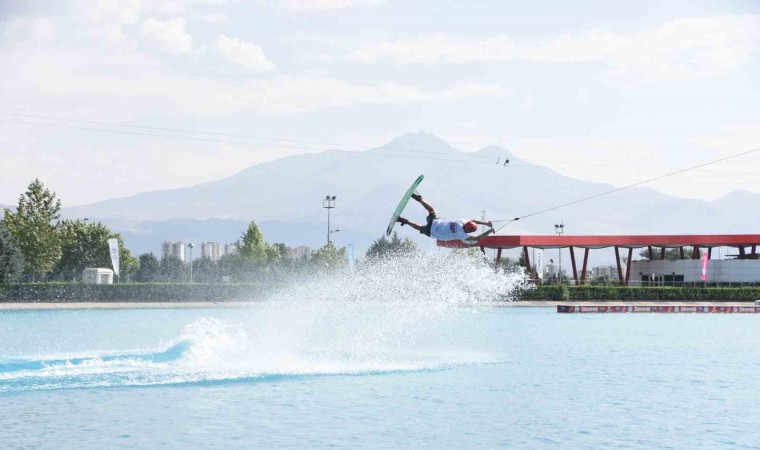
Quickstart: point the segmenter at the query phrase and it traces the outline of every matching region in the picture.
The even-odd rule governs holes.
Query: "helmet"
[[[473,221],[469,221],[464,224],[463,228],[465,232],[470,233],[471,233],[477,230],[478,225]]]

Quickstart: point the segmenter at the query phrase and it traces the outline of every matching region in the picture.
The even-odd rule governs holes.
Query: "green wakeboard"
[[[395,225],[397,220],[405,208],[411,197],[423,180],[425,175],[420,175],[409,188],[401,199],[391,218],[391,219],[386,231],[386,235],[389,237]]]

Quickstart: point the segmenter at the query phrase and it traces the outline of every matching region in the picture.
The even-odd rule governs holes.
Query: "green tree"
[[[189,280],[189,266],[176,256],[170,255],[165,257],[160,261],[159,272],[161,281],[170,282],[180,282]]]
[[[257,263],[250,258],[247,258],[239,254],[229,254],[221,257],[218,263],[218,269],[220,278],[228,275],[232,281],[239,282],[252,282],[260,279],[260,275],[261,265]]]
[[[31,276],[33,281],[39,279],[45,274],[50,271],[61,255],[61,241],[59,231],[56,226],[60,215],[61,204],[54,193],[49,190],[36,178],[28,187],[26,192],[19,197],[18,205],[15,213],[8,209],[4,212],[5,223],[13,238],[18,245],[24,261],[24,271]]]
[[[146,283],[159,281],[160,277],[160,264],[157,258],[151,253],[146,253],[139,256],[139,268],[136,272],[134,278],[136,281]]]
[[[287,246],[283,243],[276,243],[271,246],[271,247],[275,249],[277,252],[279,258],[286,258],[287,256]]]
[[[222,271],[225,275],[232,271],[236,280],[243,281],[254,281],[275,276],[281,269],[285,252],[284,244],[276,245],[271,245],[266,242],[257,224],[252,220],[238,242],[238,254],[231,258],[222,265]],[[232,260],[236,265],[231,271],[228,265]]]
[[[256,262],[264,262],[267,258],[267,243],[265,242],[258,226],[253,220],[241,237],[238,249],[240,255]]]
[[[221,281],[219,270],[219,264],[215,261],[206,256],[193,261],[193,281],[201,283],[213,283]]]
[[[61,240],[61,257],[53,268],[53,276],[58,279],[65,280],[75,280],[81,277],[82,272],[86,267],[101,268],[111,268],[111,260],[107,241],[112,235],[111,231],[104,225],[100,223],[89,223],[85,220],[70,220],[66,219],[59,222],[58,227]]]
[[[384,235],[374,241],[369,248],[366,254],[367,259],[370,260],[391,256],[412,254],[417,251],[417,246],[412,240],[407,237],[403,239],[399,238],[397,232],[394,232],[391,238],[389,239]]]
[[[286,257],[287,253],[285,244],[279,243],[271,245],[267,244],[265,249],[267,261],[270,265],[278,265]]]
[[[278,248],[280,253],[279,262],[277,266],[283,276],[292,275],[296,275],[300,273],[304,266],[308,265],[308,256],[304,255],[299,258],[288,256],[287,247],[283,244],[274,244]]]
[[[105,225],[99,222],[95,223],[90,223],[86,220],[70,220],[66,219],[59,222],[58,227],[61,239],[61,257],[52,270],[56,278],[63,280],[76,280],[80,278],[83,270],[88,267],[112,268],[112,264],[108,244],[108,239],[115,238],[119,244],[119,254],[120,278],[125,279],[136,271],[138,264],[137,260],[131,256],[131,252],[125,247],[119,234],[113,232]]]
[[[140,266],[138,259],[132,255],[130,249],[125,246],[120,234],[116,233],[111,236],[117,239],[119,247],[120,259],[120,280],[129,281],[134,274],[136,274]]]
[[[500,267],[504,270],[512,270],[520,265],[519,258],[516,260],[512,258],[506,256],[501,258],[499,262],[498,267]],[[495,261],[489,260],[489,264],[497,268]]]
[[[665,252],[665,260],[673,261],[681,259],[681,255],[680,248],[667,248]],[[686,259],[691,259],[693,251],[693,247],[684,247],[684,255]],[[661,250],[657,249],[653,249],[652,254],[654,260],[660,260],[662,255],[661,254]],[[642,249],[639,254],[639,256],[645,259],[649,259],[649,249]],[[703,256],[702,255],[702,251],[698,250],[699,257]]]
[[[19,250],[3,221],[0,221],[0,284],[12,282],[17,280],[21,274],[23,269],[23,261]]]
[[[239,273],[242,257],[235,253],[230,254],[226,254],[221,257],[218,263],[218,268],[220,277],[230,277],[230,280],[235,281],[241,281],[239,278],[240,273]]]
[[[524,268],[526,267],[527,260],[526,255],[524,247],[520,252],[517,262],[518,265]]]
[[[327,245],[313,252],[309,261],[311,267],[317,270],[327,270],[336,271],[345,269],[347,266],[347,257],[346,248],[344,247],[337,249],[333,243],[330,241]]]

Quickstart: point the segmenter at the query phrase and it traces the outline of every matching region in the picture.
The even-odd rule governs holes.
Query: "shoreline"
[[[219,302],[203,301],[131,302],[30,302],[0,302],[0,311],[32,311],[55,310],[105,310],[128,309],[192,309],[215,308],[245,308],[253,306],[262,301],[223,301]],[[579,301],[531,300],[529,301],[501,302],[483,303],[483,306],[494,307],[539,307],[554,308],[559,305],[592,306],[628,305],[633,306],[741,306],[753,305],[753,302],[735,302],[675,301],[671,302],[657,301]]]
[[[620,305],[631,306],[727,306],[754,306],[753,301],[747,301],[743,302],[739,301],[634,301],[614,300],[592,301],[567,301],[545,300],[533,300],[529,301],[523,301],[511,302],[509,306],[522,307],[555,307],[560,305],[585,306],[616,306]]]
[[[227,301],[221,302],[199,301],[193,301],[181,302],[177,301],[155,302],[98,302],[94,301],[82,302],[33,302],[0,302],[0,311],[53,310],[85,310],[96,309],[100,310],[121,309],[190,309],[213,308],[240,308],[249,307],[258,302],[246,301],[235,302]]]

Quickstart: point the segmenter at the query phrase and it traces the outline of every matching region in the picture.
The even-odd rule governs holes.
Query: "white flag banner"
[[[111,260],[113,268],[115,275],[119,276],[119,249],[118,240],[114,238],[115,239],[109,239],[108,242]]]

